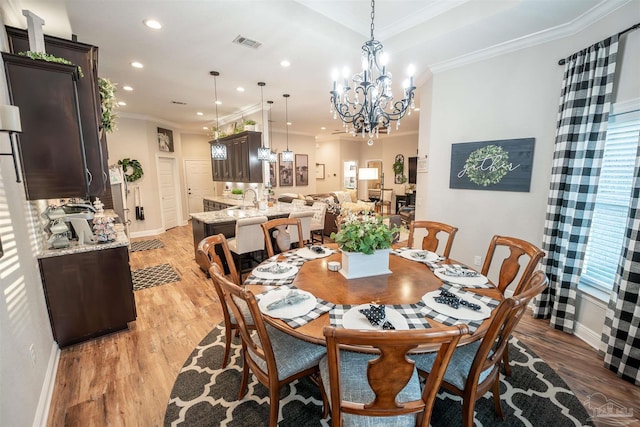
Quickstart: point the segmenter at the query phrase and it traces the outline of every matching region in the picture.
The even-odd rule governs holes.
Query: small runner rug
[[[163,248],[164,244],[160,240],[156,239],[149,239],[151,240],[146,240],[134,242],[131,242],[130,252],[134,252],[141,251]]]
[[[213,329],[192,352],[179,373],[173,387],[165,414],[164,426],[268,426],[269,410],[268,390],[251,374],[247,394],[242,400],[236,400],[242,374],[241,346],[239,337],[233,337],[230,362],[225,370],[220,368],[224,350],[224,327],[221,323]],[[512,377],[501,376],[502,405],[506,420],[501,421],[495,413],[490,391],[476,402],[475,425],[508,427],[543,426],[555,427],[574,426],[593,426],[589,414],[563,380],[542,360],[517,339],[512,338],[509,351],[512,367]],[[319,389],[310,380],[303,378],[283,387],[281,391],[279,427],[331,426],[331,419],[322,419],[322,404]],[[432,427],[462,425],[462,403],[460,398],[441,390],[435,403],[431,423]]]
[[[180,276],[175,271],[169,264],[162,264],[157,266],[147,267],[142,269],[134,270],[132,272],[133,287],[134,291],[170,283],[176,282],[181,280]]]

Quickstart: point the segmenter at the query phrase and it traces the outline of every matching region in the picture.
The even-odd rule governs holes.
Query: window
[[[585,292],[606,298],[612,289],[618,267],[624,241],[634,177],[634,172],[640,137],[640,111],[637,106],[632,110],[612,114],[609,119],[605,148],[593,215],[579,287]]]

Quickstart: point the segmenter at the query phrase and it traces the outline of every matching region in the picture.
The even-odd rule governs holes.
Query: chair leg
[[[511,376],[511,369],[509,361],[508,348],[509,347],[506,347],[503,356],[503,362],[505,374],[507,376]]]
[[[226,368],[228,362],[231,346],[231,337],[232,327],[229,325],[225,325],[225,350],[223,358],[222,367],[222,369]]]
[[[503,411],[501,406],[500,389],[500,378],[498,374],[492,388],[493,390],[493,397],[495,410],[500,419],[503,420],[504,416]]]
[[[278,387],[274,387],[269,390],[270,398],[269,427],[277,427],[278,416],[279,412],[279,407],[280,391]]]
[[[474,396],[463,396],[463,406],[462,411],[463,423],[463,427],[474,427],[474,418],[475,400]]]
[[[238,397],[238,400],[242,399],[246,393],[247,392],[248,384],[249,369],[248,364],[246,360],[246,352],[243,344],[243,369],[242,380],[240,386]]]

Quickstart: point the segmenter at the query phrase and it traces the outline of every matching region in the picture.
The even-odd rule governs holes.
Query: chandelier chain
[[[375,0],[372,0],[371,3],[371,23],[370,27],[371,35],[371,40],[374,40],[374,29],[375,9]]]

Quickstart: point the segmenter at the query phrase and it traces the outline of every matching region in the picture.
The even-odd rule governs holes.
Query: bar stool
[[[294,211],[290,213],[289,218],[297,218],[301,221],[302,227],[302,236],[303,242],[298,246],[301,247],[304,245],[304,242],[311,242],[311,228],[312,218],[314,215],[314,211],[310,210],[304,211]],[[298,243],[298,237],[295,233],[291,233],[291,243]]]
[[[312,207],[315,211],[311,221],[310,232],[311,230],[311,244],[318,240],[316,236],[318,233],[320,237],[320,243],[324,243],[324,230],[325,216],[327,209],[327,204],[322,202],[314,202]]]
[[[236,221],[235,238],[227,240],[229,248],[233,254],[236,262],[236,268],[239,273],[243,271],[241,267],[243,255],[258,251],[263,251],[265,248],[264,240],[262,237],[262,229],[260,224],[267,222],[268,218],[265,216],[256,216],[258,217],[241,218]]]

